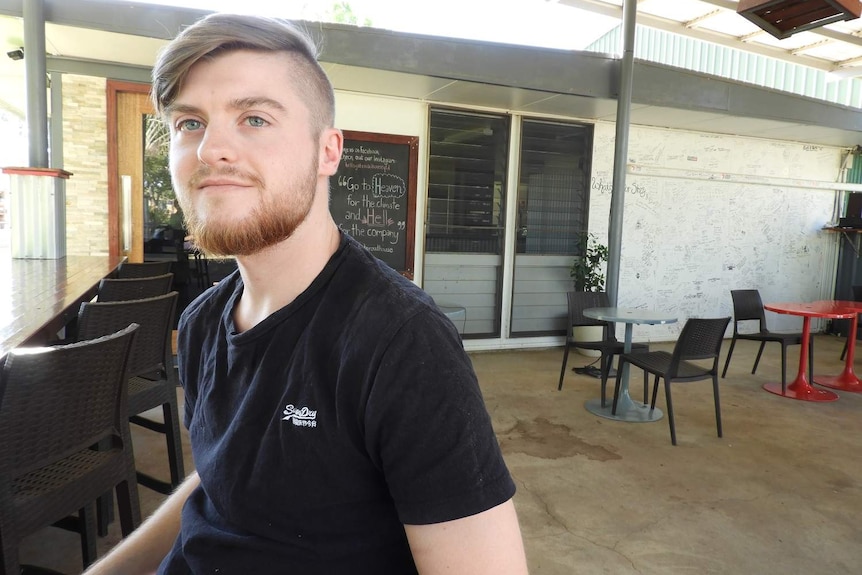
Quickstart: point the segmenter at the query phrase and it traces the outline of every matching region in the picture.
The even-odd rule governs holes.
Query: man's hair
[[[184,30],[162,50],[154,66],[151,97],[158,114],[163,115],[177,97],[192,66],[200,60],[213,58],[221,54],[237,50],[249,50],[261,52],[283,52],[291,55],[296,69],[295,86],[300,97],[311,112],[314,131],[318,133],[334,123],[334,95],[331,83],[318,61],[318,50],[310,37],[291,22],[273,18],[247,15],[217,14],[208,15]]]

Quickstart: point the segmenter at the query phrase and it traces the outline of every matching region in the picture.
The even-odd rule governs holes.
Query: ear
[[[321,134],[319,142],[319,175],[328,176],[333,176],[336,172],[342,155],[343,147],[343,135],[340,130],[333,128],[324,129]]]

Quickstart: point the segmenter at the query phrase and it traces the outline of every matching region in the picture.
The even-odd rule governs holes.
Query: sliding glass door
[[[565,332],[566,292],[571,290],[570,268],[577,254],[579,236],[588,230],[589,180],[593,133],[593,125],[514,117],[518,129],[512,130],[513,116],[445,109],[432,109],[430,115],[429,168],[425,247],[424,288],[442,305],[465,308],[464,338],[502,338],[559,335]],[[513,170],[509,162],[518,162]]]
[[[440,304],[465,308],[464,337],[492,337],[501,335],[501,295],[506,197],[506,179],[510,121],[508,116],[445,110],[431,110],[431,117],[428,195],[426,222],[424,287]]]
[[[579,235],[588,229],[589,181],[593,127],[588,125],[532,120],[522,121],[520,149],[519,182],[517,194],[517,233],[512,304],[511,336],[526,336],[560,334],[565,331],[566,292],[571,290],[572,282],[569,271],[576,255]]]

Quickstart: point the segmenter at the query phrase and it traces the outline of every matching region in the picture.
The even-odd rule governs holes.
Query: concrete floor
[[[750,373],[757,344],[739,342],[727,378],[721,381],[724,439],[716,437],[710,382],[674,385],[674,403],[679,446],[672,447],[666,419],[651,423],[621,423],[597,417],[584,410],[584,401],[598,396],[599,380],[568,372],[563,390],[556,391],[562,353],[560,349],[473,354],[474,362],[505,456],[518,486],[516,500],[531,572],[549,575],[590,574],[862,574],[862,394],[841,392],[838,402],[813,404],[779,397],[760,389],[764,382],[780,379],[780,357],[777,344],[768,346],[756,376]],[[81,572],[77,536],[49,528],[24,542],[21,559],[72,574]],[[819,334],[816,338],[816,373],[839,374],[842,339]],[[136,454],[141,466],[163,466],[164,443],[135,432]],[[143,513],[151,512],[162,498],[141,487]],[[103,551],[118,541],[117,525],[100,544]],[[798,346],[788,356],[790,380],[796,373]],[[593,360],[576,354],[570,356],[569,366],[583,365]],[[632,391],[640,393],[640,374],[634,372]],[[671,350],[671,344],[652,346]],[[662,392],[657,403],[664,409]],[[722,359],[730,343],[724,342]]]

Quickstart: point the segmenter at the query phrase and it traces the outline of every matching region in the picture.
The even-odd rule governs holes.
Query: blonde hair
[[[192,66],[202,59],[213,58],[220,54],[237,50],[249,50],[263,52],[283,52],[291,55],[296,68],[296,87],[300,97],[310,110],[316,133],[333,126],[335,113],[334,94],[331,82],[317,60],[318,50],[309,35],[290,22],[273,18],[247,15],[217,14],[208,15],[184,30],[160,52],[153,69],[151,97],[157,112],[162,116],[177,97]]]

